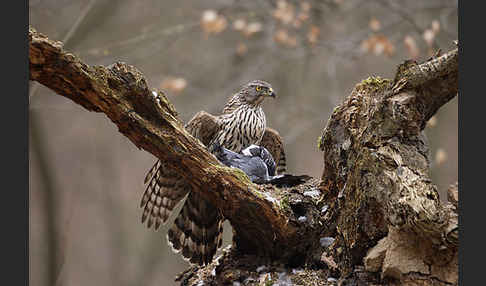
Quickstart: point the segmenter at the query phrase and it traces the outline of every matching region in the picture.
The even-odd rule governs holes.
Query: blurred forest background
[[[52,39],[63,41],[67,50],[73,52],[89,65],[109,65],[120,60],[136,67],[146,76],[150,88],[164,89],[185,123],[200,109],[215,114],[220,112],[227,98],[249,80],[262,79],[272,84],[278,95],[276,100],[267,100],[264,105],[268,125],[278,130],[284,139],[289,171],[295,174],[322,175],[322,155],[317,148],[317,138],[333,110],[351,91],[356,83],[372,75],[392,78],[399,63],[406,59],[426,60],[439,48],[446,52],[453,47],[452,41],[458,38],[458,0],[403,1],[371,0],[262,0],[258,1],[218,0],[213,1],[49,0],[30,0],[29,5],[29,19],[32,26]],[[30,82],[29,217],[30,285],[175,285],[174,276],[189,266],[179,255],[171,252],[166,243],[166,226],[155,232],[142,225],[139,201],[144,189],[143,178],[156,159],[151,154],[138,149],[102,114],[90,113],[67,99],[36,83]],[[444,200],[446,187],[458,179],[458,110],[457,97],[439,111],[429,122],[425,131],[430,143],[431,175]],[[226,222],[225,245],[231,241],[231,231]]]

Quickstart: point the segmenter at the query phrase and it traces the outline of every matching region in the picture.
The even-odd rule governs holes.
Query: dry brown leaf
[[[437,20],[433,20],[431,26],[432,31],[436,34],[439,33],[440,29],[440,22]]]
[[[438,148],[435,155],[435,163],[438,165],[440,165],[447,161],[447,155],[446,151],[442,148]]]
[[[184,78],[178,77],[167,77],[161,82],[160,87],[161,89],[165,89],[173,92],[177,94],[178,93],[182,92],[187,86],[187,82]]]
[[[297,40],[296,36],[289,36],[287,43],[288,46],[291,47],[296,47],[297,45]]]
[[[420,53],[419,49],[415,40],[412,36],[408,35],[404,37],[404,44],[407,50],[410,59],[417,59]]]
[[[273,12],[273,17],[280,21],[284,24],[288,24],[292,22],[294,19],[294,9],[293,5],[284,0],[278,0],[277,3],[277,7]]]
[[[367,39],[362,42],[360,47],[363,52],[372,53],[378,56],[379,55],[384,54],[388,56],[392,56],[394,54],[395,48],[393,44],[388,40],[388,38],[383,35],[372,35]]]
[[[319,38],[320,30],[317,26],[312,25],[310,28],[308,33],[307,34],[307,38],[309,42],[309,43],[313,45],[317,43]]]
[[[429,47],[431,47],[433,45],[435,37],[435,34],[433,30],[431,29],[426,29],[423,34],[423,38]]]
[[[255,34],[262,31],[263,30],[263,26],[261,23],[257,22],[251,22],[253,23],[249,23],[243,31],[243,33],[246,37],[250,37]]]
[[[372,18],[369,23],[369,26],[371,30],[375,32],[381,29],[381,22],[375,18]]]
[[[298,21],[303,22],[307,21],[310,17],[308,13],[304,12],[303,12],[299,13],[299,14],[297,18]]]
[[[275,34],[274,36],[274,40],[278,43],[283,45],[291,47],[295,47],[297,43],[297,40],[295,36],[290,36],[287,31],[288,30],[283,29],[279,29]]]
[[[242,31],[246,28],[247,24],[245,20],[243,19],[238,19],[233,22],[233,29],[237,31]]]
[[[274,36],[274,39],[277,43],[284,44],[288,41],[289,36],[286,30],[281,29],[277,31]]]
[[[210,34],[216,34],[220,33],[225,30],[226,26],[227,26],[227,22],[224,16],[218,14],[217,11],[213,10],[205,10],[202,15],[200,23],[202,28],[205,33]]]
[[[430,48],[433,46],[435,39],[436,35],[439,33],[440,29],[440,22],[437,20],[433,20],[431,24],[431,28],[430,29],[426,29],[423,34],[423,38],[427,44],[427,45],[429,48],[429,55],[433,54],[433,52]]]
[[[293,26],[298,29],[299,28],[301,27],[303,22],[305,22],[310,18],[309,13],[309,12],[311,8],[310,4],[307,2],[301,2],[300,7],[300,11],[296,18],[295,18],[293,22]]]
[[[240,43],[237,45],[236,52],[239,56],[242,56],[246,54],[248,50],[247,46],[243,43]]]
[[[360,50],[364,53],[368,53],[371,49],[371,42],[369,38],[367,39],[362,41],[360,45]]]
[[[311,4],[308,2],[301,2],[300,7],[303,12],[309,12],[311,8]]]

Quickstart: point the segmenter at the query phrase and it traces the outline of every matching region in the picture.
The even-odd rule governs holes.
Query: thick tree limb
[[[440,201],[436,186],[432,184],[429,175],[428,147],[422,132],[428,119],[444,104],[456,95],[458,90],[458,50],[456,49],[442,56],[419,65],[413,62],[407,62],[400,66],[394,81],[378,78],[370,78],[357,85],[349,97],[340,106],[335,109],[319,141],[320,147],[324,152],[325,169],[323,173],[321,186],[327,190],[328,200],[332,205],[333,215],[337,222],[337,242],[332,252],[340,264],[340,269],[349,274],[353,265],[359,264],[368,249],[393,230],[390,236],[402,238],[406,235],[415,239],[402,239],[406,242],[417,241],[421,247],[427,250],[422,258],[428,266],[448,262],[457,252],[457,245],[448,238],[457,222],[451,209],[443,206]],[[385,272],[384,276],[402,277],[393,272]],[[448,253],[440,258],[434,257],[439,251]],[[411,274],[417,270],[409,269]]]
[[[235,229],[240,248],[250,251],[266,253],[271,257],[279,257],[286,254],[280,248],[296,239],[297,229],[286,217],[278,206],[265,198],[264,189],[251,183],[244,173],[238,170],[224,167],[206,149],[201,143],[186,132],[175,110],[163,93],[159,92],[156,98],[149,89],[142,74],[134,67],[121,63],[117,63],[107,68],[100,66],[88,66],[75,56],[62,49],[62,43],[53,41],[29,27],[29,43],[30,79],[39,82],[91,111],[104,112],[118,127],[120,132],[130,139],[136,146],[145,150],[162,160],[175,163],[171,165],[194,186],[194,190],[215,204],[223,213]]]
[[[398,68],[394,81],[393,91],[395,94],[401,91],[412,90],[418,92],[415,96],[417,101],[416,106],[424,113],[422,124],[424,124],[436,113],[438,109],[458,94],[458,48],[441,56],[436,57],[419,65],[414,61],[406,61],[401,65]]]

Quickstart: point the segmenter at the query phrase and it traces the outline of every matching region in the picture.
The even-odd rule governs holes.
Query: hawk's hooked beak
[[[268,96],[269,96],[273,98],[277,97],[276,96],[276,94],[272,88],[269,88],[268,92]]]

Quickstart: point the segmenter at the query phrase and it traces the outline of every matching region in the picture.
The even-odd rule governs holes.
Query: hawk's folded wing
[[[214,116],[204,111],[201,111],[196,114],[193,117],[185,126],[185,129],[193,136],[199,139],[206,147],[214,137],[216,133],[220,130],[220,125],[216,116]]]
[[[261,146],[265,147],[272,155],[277,166],[276,170],[276,174],[282,174],[286,172],[286,159],[284,149],[283,140],[279,133],[275,130],[267,127],[264,132],[263,137],[261,141]]]

